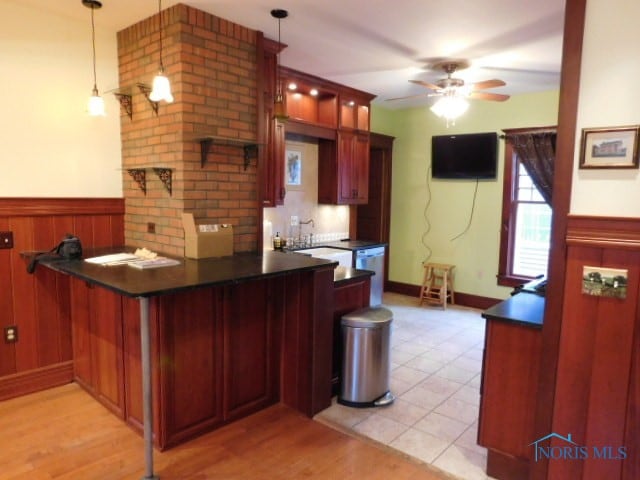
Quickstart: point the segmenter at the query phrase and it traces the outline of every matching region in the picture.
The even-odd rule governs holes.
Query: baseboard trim
[[[32,370],[22,373],[5,376],[0,379],[0,401],[28,394],[73,382],[73,361],[67,361],[50,366]]]
[[[484,310],[502,301],[501,299],[486,297],[455,291],[455,302],[457,305]],[[399,282],[390,281],[385,284],[385,290],[391,292],[419,298],[421,286],[417,285],[403,283]]]

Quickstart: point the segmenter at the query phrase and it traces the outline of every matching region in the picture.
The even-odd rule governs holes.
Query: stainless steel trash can
[[[356,407],[366,407],[387,405],[393,402],[394,398],[389,389],[391,323],[393,318],[392,312],[388,309],[383,307],[367,307],[344,315],[341,320],[341,325],[343,345],[343,361],[340,392],[338,402],[344,405]]]

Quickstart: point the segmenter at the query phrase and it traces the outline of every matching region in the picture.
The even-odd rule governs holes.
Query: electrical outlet
[[[290,225],[293,226],[298,226],[299,224],[299,217],[297,216],[292,215],[290,218]]]
[[[152,222],[148,222],[147,225],[147,233],[152,233],[152,234],[156,233],[156,227],[155,223]]]
[[[4,327],[4,333],[5,343],[13,343],[17,342],[18,338],[18,331],[17,326],[6,326],[8,327]]]
[[[13,248],[13,233],[9,231],[10,232],[0,232],[0,249],[9,249]]]

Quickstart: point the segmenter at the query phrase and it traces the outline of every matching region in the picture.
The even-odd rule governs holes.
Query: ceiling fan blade
[[[419,80],[408,80],[412,83],[414,83],[428,88],[434,90],[442,90],[440,89],[442,88],[437,85],[426,82]]]
[[[499,102],[505,101],[511,97],[508,95],[494,93],[482,92],[476,92],[478,91],[469,93],[469,98],[474,99],[482,100],[497,101],[501,101]]]
[[[504,86],[507,84],[503,81],[498,79],[493,79],[489,80],[478,82],[471,84],[471,85],[474,90],[478,90],[499,87]]]
[[[386,99],[383,101],[393,101],[409,99],[413,98],[424,97],[428,96],[428,94],[424,93],[420,94],[407,96]]]

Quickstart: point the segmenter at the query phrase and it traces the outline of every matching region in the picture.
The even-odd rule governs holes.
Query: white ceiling
[[[262,32],[269,38],[277,39],[278,24],[269,12],[276,7],[289,11],[289,17],[281,21],[281,41],[289,46],[281,55],[280,64],[378,95],[375,101],[391,109],[430,103],[427,89],[410,83],[408,79],[419,79],[433,83],[445,74],[428,68],[436,59],[457,58],[469,60],[472,66],[454,75],[469,82],[498,78],[504,80],[508,86],[487,91],[510,94],[557,89],[559,85],[564,7],[563,0],[272,0],[187,0],[183,3]],[[116,32],[156,13],[159,5],[155,0],[102,0],[103,8],[95,12],[96,27]],[[19,0],[34,5],[39,9],[89,21],[89,10],[82,6],[81,0]],[[417,94],[421,96],[408,100],[390,102],[385,99]],[[162,4],[163,9],[180,2],[165,0]]]

